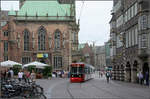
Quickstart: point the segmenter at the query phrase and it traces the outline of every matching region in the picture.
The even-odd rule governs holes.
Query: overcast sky
[[[84,6],[82,1],[77,1],[76,4],[76,18],[79,19],[79,15],[80,17],[80,25],[79,38],[79,42],[82,43],[87,43],[85,42],[92,43],[94,40],[97,46],[98,45],[103,45],[104,43],[104,42],[108,41],[109,37],[110,30],[109,23],[109,22],[111,18],[110,11],[112,10],[113,2],[111,1],[84,1]],[[17,10],[19,9],[19,3],[13,2],[9,3],[5,1],[6,2],[1,3],[1,8],[4,10],[12,9]],[[83,8],[82,6],[83,4]],[[81,14],[81,17],[80,15]]]
[[[96,45],[103,45],[104,43],[104,42],[108,41],[110,32],[109,33],[110,29],[109,22],[111,18],[111,13],[110,13],[112,9],[113,3],[112,1],[87,1],[85,2],[84,3],[84,4],[82,12],[80,19],[80,26],[79,37],[79,41],[80,43],[84,43],[86,42],[90,43],[94,41],[95,41]],[[82,3],[81,1],[79,2],[80,1],[76,2],[76,6],[77,20],[79,17]]]

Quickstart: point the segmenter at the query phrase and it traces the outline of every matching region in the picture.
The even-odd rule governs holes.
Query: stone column
[[[131,68],[130,63],[127,63],[125,69],[125,81],[130,82],[131,78],[130,75],[131,77]]]
[[[70,65],[72,62],[72,52],[71,54],[72,48],[72,38],[71,40],[72,29],[70,27],[69,32],[69,55],[68,60],[69,72],[70,70]]]
[[[133,62],[135,63],[133,64],[131,74],[132,72],[132,82],[135,83],[137,82],[137,63]]]

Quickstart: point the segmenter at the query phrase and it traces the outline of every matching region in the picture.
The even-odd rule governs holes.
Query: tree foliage
[[[21,65],[13,65],[13,68],[12,68],[14,72],[14,75],[17,75],[20,69],[22,69]]]
[[[33,69],[35,71],[36,70],[36,66],[35,65],[31,65],[27,67],[27,70],[31,73]]]
[[[52,75],[52,66],[46,66],[43,71],[43,75],[46,77],[51,77]]]

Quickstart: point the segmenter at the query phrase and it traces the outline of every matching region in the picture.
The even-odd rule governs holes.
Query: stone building
[[[79,44],[78,48],[80,55],[79,59],[78,57],[79,61],[84,62],[88,64],[90,64],[94,66],[94,54],[92,48],[93,47],[88,45],[90,44],[86,43],[81,43],[83,44]]]
[[[8,44],[8,11],[1,11],[0,14],[0,26],[1,24],[0,29],[0,61],[7,60],[8,60],[8,56],[7,58],[8,52],[7,54],[8,50],[6,47],[4,50],[4,46],[6,46],[7,48]]]
[[[8,12],[9,18],[8,29],[9,33],[8,38],[8,53],[7,55],[8,59],[19,62],[23,64],[25,64],[35,60],[38,61],[48,64],[52,66],[54,70],[60,70],[62,69],[67,70],[69,69],[69,65],[72,61],[72,52],[75,54],[78,48],[78,36],[79,26],[76,22],[75,13],[75,2],[68,3],[66,2],[61,2],[61,3],[56,0],[44,1],[33,1],[27,0],[20,3],[21,6],[18,12],[12,10]],[[2,60],[3,62],[4,58],[4,56]]]
[[[95,66],[97,70],[104,70],[106,66],[106,62],[105,51],[105,46],[95,46],[95,51],[96,49],[95,54]]]
[[[105,53],[106,63],[106,67],[110,69],[111,70],[112,69],[111,58],[110,43],[109,39],[108,42],[105,42]]]
[[[137,73],[141,70],[143,73],[145,78],[145,73],[146,71],[150,72],[150,1],[148,0],[113,0],[113,9],[111,15],[112,13],[112,18],[110,22],[110,27],[111,44],[111,48],[113,55],[112,61],[113,65],[113,79],[127,81],[132,82],[136,82],[137,80]]]

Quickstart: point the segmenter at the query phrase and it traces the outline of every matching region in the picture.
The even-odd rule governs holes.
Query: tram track
[[[113,96],[118,97],[115,99],[119,98],[117,99],[126,99],[122,97],[111,92],[103,88],[101,88],[91,82],[88,83],[92,85],[90,86],[94,86],[93,87],[104,92],[112,95]]]
[[[71,92],[70,91],[70,87],[69,89],[70,83],[68,81],[67,86],[67,91],[71,99],[75,99]]]

